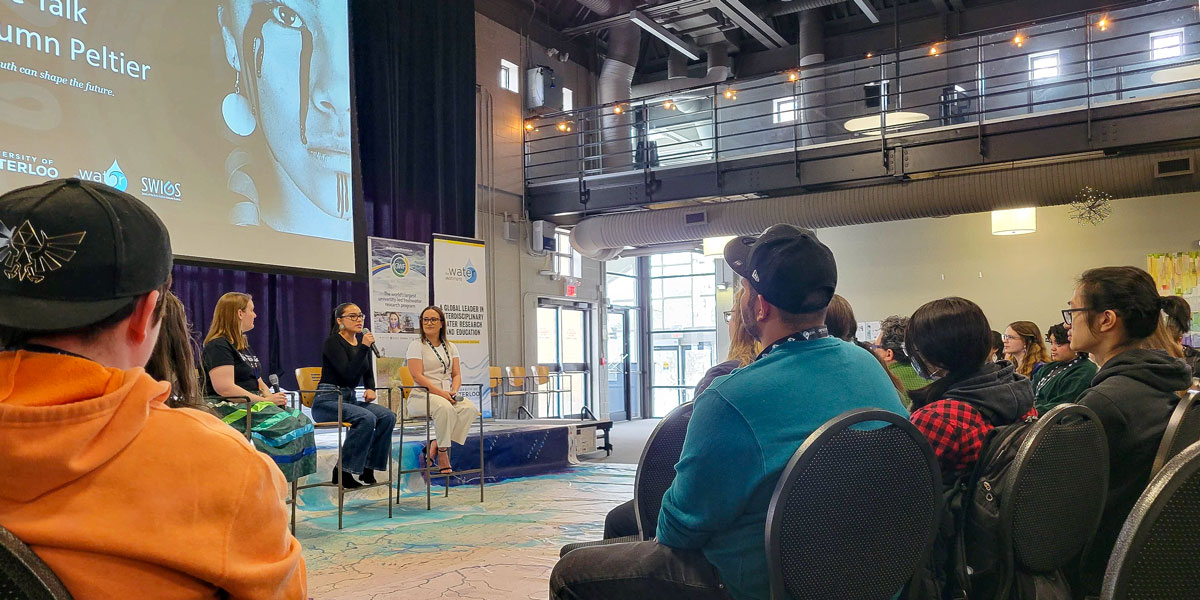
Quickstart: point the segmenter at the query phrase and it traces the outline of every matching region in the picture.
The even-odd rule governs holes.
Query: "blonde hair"
[[[731,313],[731,321],[736,323],[735,328],[731,336],[727,360],[737,360],[742,368],[753,362],[761,350],[761,346],[745,328],[741,319],[740,301],[745,292],[744,288],[740,287],[734,295]]]
[[[1031,378],[1034,367],[1040,362],[1045,363],[1050,362],[1049,354],[1046,348],[1040,331],[1035,323],[1028,321],[1016,321],[1007,326],[1019,335],[1025,345],[1025,354],[1020,364],[1016,364],[1015,355],[1010,354],[1006,355],[1007,360],[1014,362],[1016,372]]]
[[[1166,351],[1169,355],[1175,358],[1184,358],[1183,347],[1172,334],[1173,332],[1171,326],[1161,320],[1154,332],[1137,346],[1144,349],[1149,349]]]
[[[237,292],[230,292],[221,296],[215,307],[211,325],[203,343],[206,344],[215,339],[222,338],[231,342],[238,351],[245,350],[248,346],[248,340],[240,328],[240,320],[238,316],[238,311],[246,309],[252,298],[249,294]]]

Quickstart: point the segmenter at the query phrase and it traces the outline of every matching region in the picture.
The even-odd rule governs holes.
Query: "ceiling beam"
[[[783,37],[751,10],[738,0],[712,0],[712,5],[719,10],[748,34],[753,37],[769,49],[787,47],[788,43]]]
[[[874,24],[880,23],[880,18],[876,13],[873,6],[866,0],[854,0],[855,3],[869,20]],[[892,0],[897,1],[899,0]]]

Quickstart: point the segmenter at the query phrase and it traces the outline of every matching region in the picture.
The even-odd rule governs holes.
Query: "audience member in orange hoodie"
[[[165,406],[169,386],[146,375],[142,367],[153,349],[160,326],[161,302],[171,268],[170,242],[161,221],[137,199],[105,186],[73,180],[58,180],[0,195],[0,344],[6,349],[0,353],[0,523],[33,548],[77,598],[212,598],[224,591],[232,598],[306,598],[305,570],[299,543],[288,533],[283,475],[236,432],[209,414]]]

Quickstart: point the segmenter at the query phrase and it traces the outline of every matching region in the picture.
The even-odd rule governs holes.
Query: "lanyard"
[[[794,342],[815,340],[830,336],[827,326],[820,326],[793,333],[781,339],[762,351],[755,360],[764,356],[784,344]]]
[[[6,351],[17,351],[22,350],[30,352],[55,354],[69,356],[89,360],[93,360],[78,354],[57,348],[38,344],[32,344],[26,343],[3,349]]]
[[[1048,382],[1059,374],[1070,368],[1081,360],[1088,360],[1082,357],[1078,357],[1067,363],[1061,364],[1056,367],[1042,379],[1038,383],[1035,390],[1035,395],[1041,391]]]
[[[449,363],[450,359],[448,351],[445,344],[445,340],[441,340],[441,345],[446,354],[446,359],[443,361],[441,354],[438,353],[437,348],[433,346],[426,338],[425,342],[434,352],[439,362],[443,367],[445,375],[450,375],[451,368]]]

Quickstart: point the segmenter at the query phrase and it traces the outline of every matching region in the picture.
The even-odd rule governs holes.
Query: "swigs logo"
[[[391,269],[394,275],[398,277],[404,277],[408,274],[410,267],[409,262],[405,256],[401,254],[396,254],[391,261]]]

